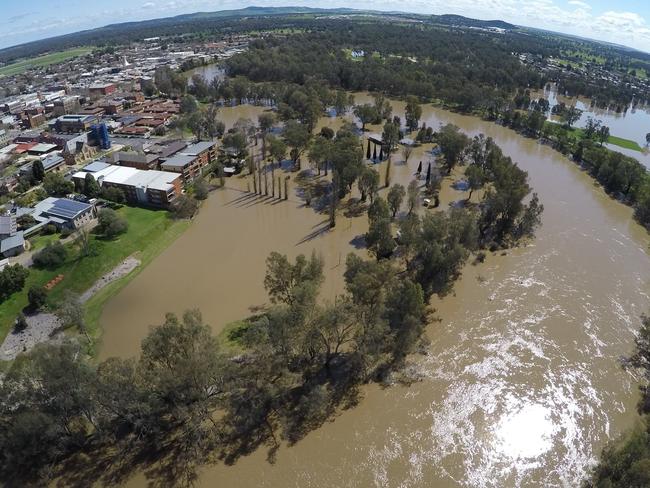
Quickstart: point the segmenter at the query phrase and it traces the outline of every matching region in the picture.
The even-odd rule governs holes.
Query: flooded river
[[[440,322],[431,323],[426,332],[432,341],[427,356],[415,358],[423,379],[409,387],[367,387],[360,405],[342,414],[291,448],[280,448],[275,465],[268,464],[263,448],[232,466],[208,466],[202,471],[198,486],[253,487],[575,487],[606,441],[631,424],[637,395],[634,379],[619,367],[618,357],[630,351],[639,315],[649,307],[650,260],[646,252],[649,236],[631,220],[631,210],[607,197],[586,174],[553,150],[496,125],[425,106],[423,120],[433,127],[451,121],[470,134],[486,133],[530,174],[530,181],[545,207],[543,225],[532,245],[489,257],[483,265],[467,266],[452,296],[434,302]],[[162,322],[164,313],[198,306],[215,331],[248,313],[250,306],[264,303],[263,277],[265,257],[272,249],[293,255],[316,250],[325,256],[327,278],[322,294],[328,298],[342,290],[343,263],[355,237],[366,231],[366,218],[339,217],[335,231],[326,232],[327,217],[305,207],[296,197],[282,203],[244,193],[245,179],[230,179],[227,190],[212,195],[189,230],[106,305],[101,321],[104,331],[102,357],[135,355],[150,325]],[[401,155],[395,154],[391,180],[407,184],[417,164],[427,158],[422,152],[412,155],[407,166],[400,163]],[[449,188],[442,193],[443,204],[467,195]],[[129,486],[144,487],[148,483],[142,474],[132,479]],[[395,114],[403,115],[403,104],[394,101]]]

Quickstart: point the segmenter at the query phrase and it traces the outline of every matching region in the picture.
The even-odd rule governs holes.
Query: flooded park
[[[483,134],[490,137],[529,174],[530,183],[544,205],[543,223],[533,243],[502,253],[490,254],[483,264],[467,265],[451,296],[432,300],[436,318],[426,329],[430,344],[427,353],[413,358],[420,380],[409,386],[366,387],[358,407],[343,412],[292,447],[282,446],[273,465],[262,448],[231,466],[219,464],[203,468],[197,486],[278,487],[427,487],[557,487],[576,486],[607,440],[629,427],[637,398],[636,379],[620,367],[620,357],[630,352],[641,313],[647,312],[650,270],[647,232],[632,220],[632,210],[607,196],[578,166],[547,146],[492,123],[428,106],[424,106],[421,121],[434,128],[452,122],[469,135]],[[251,194],[246,177],[232,177],[206,201],[191,227],[107,304],[100,319],[103,333],[100,357],[135,356],[151,325],[162,323],[165,313],[199,308],[215,333],[267,302],[263,281],[266,257],[273,250],[292,256],[317,252],[324,257],[326,280],[322,294],[327,300],[342,292],[345,257],[349,252],[367,253],[357,242],[367,229],[367,216],[341,211],[335,229],[329,230],[327,213],[305,205],[295,190],[295,173],[285,173],[291,177],[288,201]],[[398,151],[393,156],[391,183],[409,184],[419,162],[434,161],[426,146],[416,148],[406,164]],[[247,105],[221,108],[220,116],[228,128],[240,118],[256,119],[266,108]],[[467,198],[467,192],[454,189],[458,174],[444,180],[441,196],[442,206]],[[147,487],[145,475],[136,475],[128,486]],[[336,128],[342,123],[339,118],[323,118],[319,124]],[[394,115],[404,116],[404,102],[392,101]],[[368,95],[356,93],[356,104],[371,100]],[[376,165],[383,182],[386,162]]]

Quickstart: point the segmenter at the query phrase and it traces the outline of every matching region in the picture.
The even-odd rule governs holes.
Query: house
[[[8,215],[0,215],[0,254],[6,258],[16,256],[25,250],[25,244],[23,232],[19,232],[15,215],[10,214]]]
[[[24,235],[22,231],[20,231],[10,236],[5,238],[0,241],[0,254],[6,258],[16,256],[22,253],[25,249],[25,242]]]
[[[44,156],[56,150],[58,145],[52,144],[43,143],[39,143],[34,146],[28,149],[27,153],[32,156],[40,156],[38,157]]]
[[[52,153],[41,159],[43,166],[44,172],[47,173],[58,169],[62,167],[65,162],[65,158],[59,153]],[[34,163],[38,159],[34,159],[26,163],[19,168],[19,172],[22,176],[28,174],[32,171]]]
[[[40,141],[45,143],[54,144],[59,147],[61,147],[64,153],[76,154],[88,146],[88,133],[74,134],[57,134],[44,132],[46,133],[41,134]]]
[[[59,198],[49,197],[37,204],[30,213],[39,223],[38,225],[54,224],[59,229],[65,228],[74,230],[79,228],[92,220],[95,214],[95,209],[93,205],[65,198]]]

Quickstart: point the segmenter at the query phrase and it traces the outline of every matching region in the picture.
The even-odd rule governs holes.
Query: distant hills
[[[483,28],[494,27],[506,30],[513,30],[519,28],[515,25],[511,24],[501,20],[483,20],[473,19],[458,15],[447,14],[445,15],[435,15],[431,16],[436,23],[468,27],[478,27]]]
[[[486,28],[495,27],[508,30],[517,29],[517,26],[498,20],[487,21],[467,18],[459,15],[424,15],[401,12],[387,12],[341,8],[330,9],[303,7],[267,7],[252,6],[241,9],[210,12],[200,12],[150,20],[120,23],[18,45],[0,50],[0,62],[5,63],[21,58],[33,57],[47,52],[58,51],[82,45],[101,45],[113,42],[131,41],[147,37],[177,35],[194,31],[215,29],[225,22],[245,18],[296,15],[302,15],[397,16],[402,18],[453,26]]]

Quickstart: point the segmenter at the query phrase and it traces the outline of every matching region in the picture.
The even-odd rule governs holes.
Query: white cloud
[[[155,7],[156,4],[153,2],[147,2],[142,5],[143,10],[144,9],[150,9],[154,7]]]
[[[587,3],[581,0],[569,0],[569,5],[580,8],[588,10],[592,9],[591,8],[591,6]]]

